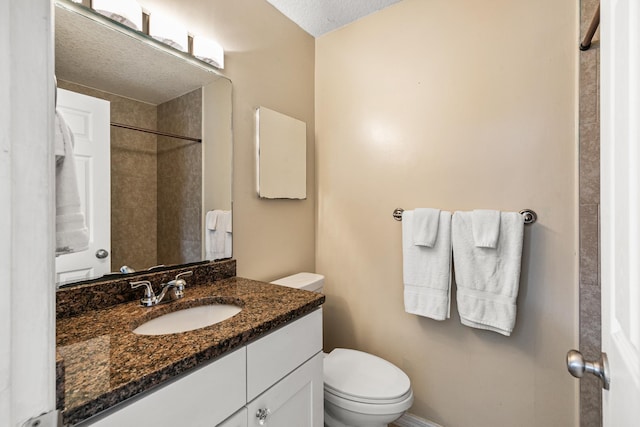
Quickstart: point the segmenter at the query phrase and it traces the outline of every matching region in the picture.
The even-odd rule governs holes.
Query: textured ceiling
[[[271,4],[307,32],[315,37],[317,37],[348,24],[376,11],[377,11],[402,0],[266,0]]]

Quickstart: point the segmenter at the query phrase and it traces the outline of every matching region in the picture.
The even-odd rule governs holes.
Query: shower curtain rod
[[[598,6],[591,23],[583,40],[580,44],[580,50],[585,51],[589,49],[594,35],[599,25],[600,19],[600,3]]]
[[[170,133],[153,130],[138,127],[119,123],[111,122],[110,125],[116,127],[137,131],[147,133],[173,138],[186,140],[201,143],[203,139],[184,136]]]

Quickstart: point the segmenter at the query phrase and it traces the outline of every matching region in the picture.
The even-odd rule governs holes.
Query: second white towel
[[[457,303],[461,321],[466,326],[489,330],[508,336],[512,333],[516,318],[516,299],[518,295],[523,242],[524,222],[522,215],[515,212],[500,212],[499,237],[495,248],[477,247],[474,240],[473,219],[473,212],[455,212],[452,222],[452,239],[455,273],[457,288]]]
[[[404,302],[406,312],[423,316],[438,320],[444,320],[449,317],[450,309],[451,253],[451,213],[446,211],[440,211],[437,232],[437,238],[432,247],[423,246],[414,244],[414,211],[404,211],[402,219]]]

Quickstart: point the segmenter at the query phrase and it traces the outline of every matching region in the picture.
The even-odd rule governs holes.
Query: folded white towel
[[[75,160],[73,150],[73,134],[60,114],[56,111],[55,122],[56,182],[56,255],[87,250],[89,242],[89,234],[81,207],[75,165]],[[60,154],[60,146],[64,147],[64,154]]]
[[[446,211],[440,211],[437,238],[432,248],[415,245],[413,239],[414,211],[404,211],[402,218],[403,262],[404,302],[406,312],[432,318],[436,320],[444,320],[450,316],[451,251],[451,213]]]
[[[205,255],[206,259],[211,260],[230,258],[232,254],[232,235],[231,231],[232,216],[231,211],[216,210],[207,212],[206,219],[205,248]]]
[[[208,211],[206,214],[206,229],[209,230],[216,230],[218,216],[218,212],[223,212],[221,211]]]
[[[523,216],[515,212],[500,212],[500,231],[496,249],[476,247],[473,237],[473,212],[455,212],[452,222],[452,239],[455,273],[457,288],[457,304],[462,323],[468,326],[492,331],[509,336],[514,328],[516,317],[516,299],[518,294],[524,229]]]
[[[440,220],[440,209],[424,208],[418,208],[413,211],[413,243],[416,245],[424,246],[432,248],[437,240],[438,228]]]
[[[498,238],[500,230],[501,215],[500,211],[494,210],[474,210],[472,213],[472,227],[474,242],[476,247],[492,248],[496,248],[498,242]]]

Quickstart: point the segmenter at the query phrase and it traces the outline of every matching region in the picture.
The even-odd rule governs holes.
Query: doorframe
[[[54,276],[54,170],[53,135],[54,99],[53,0],[9,0],[0,2],[0,55],[12,61],[0,61],[0,207],[0,280],[2,292],[0,299],[0,425],[20,426],[28,419],[55,409],[55,295]]]
[[[587,360],[597,360],[601,352],[601,335],[600,238],[599,234],[600,222],[600,119],[597,113],[599,106],[598,98],[600,79],[599,66],[600,46],[599,35],[594,38],[590,49],[583,51],[578,50],[579,72],[578,85],[579,143],[578,152],[579,164],[578,215],[579,237],[579,301],[579,349]],[[602,397],[599,380],[592,376],[583,378],[578,382],[579,416],[579,425],[598,427],[602,425]],[[585,33],[599,4],[599,0],[580,0],[580,36]]]

